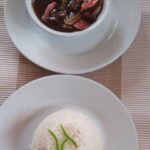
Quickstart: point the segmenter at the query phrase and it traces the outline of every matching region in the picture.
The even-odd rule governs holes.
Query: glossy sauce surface
[[[55,30],[57,31],[66,32],[70,32],[81,31],[87,28],[96,21],[99,15],[102,11],[103,7],[103,0],[34,0],[32,3],[34,11],[41,22],[50,28]]]

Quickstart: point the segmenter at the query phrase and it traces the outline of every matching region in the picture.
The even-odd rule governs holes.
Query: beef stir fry
[[[50,28],[58,31],[65,32],[72,32],[79,31],[83,30],[87,28],[96,21],[98,17],[102,10],[103,6],[103,0],[33,0],[33,7],[36,14],[40,21]]]

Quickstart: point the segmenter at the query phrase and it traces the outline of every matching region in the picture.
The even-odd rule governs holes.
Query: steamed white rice
[[[70,142],[66,143],[64,150],[102,150],[102,144],[100,135],[98,130],[91,120],[89,120],[89,118],[82,114],[78,112],[64,109],[51,114],[44,119],[39,125],[36,130],[34,134],[31,146],[31,150],[56,150],[55,147],[55,143],[51,136],[49,135],[48,130],[49,129],[53,131],[56,135],[60,142],[64,140],[64,136],[60,127],[60,124],[64,126],[65,129],[71,138],[75,140],[78,145],[77,149],[74,145],[70,144]]]

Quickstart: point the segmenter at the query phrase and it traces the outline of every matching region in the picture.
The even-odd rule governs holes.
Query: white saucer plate
[[[54,45],[57,43],[57,38],[46,32],[33,22],[27,12],[25,4],[25,0],[5,0],[5,20],[9,35],[14,43],[18,49],[23,55],[34,63],[48,70],[51,70],[56,72],[72,74],[78,74],[90,72],[101,68],[111,63],[123,54],[131,44],[135,37],[139,27],[141,15],[140,10],[140,4],[139,0],[113,0],[113,6],[117,16],[118,17],[116,29],[110,36],[106,41],[89,51],[89,52],[78,55],[69,55],[59,52]]]
[[[3,105],[0,110],[0,146],[5,150],[29,150],[29,146],[31,143],[32,137],[35,130],[39,123],[49,114],[58,110],[63,109],[70,109],[83,112],[92,119],[100,130],[102,136],[103,150],[138,150],[138,141],[135,128],[131,118],[123,104],[120,101],[115,95],[103,86],[99,84],[94,81],[81,77],[68,75],[58,75],[41,78],[31,82],[22,87],[9,97],[7,101]]]

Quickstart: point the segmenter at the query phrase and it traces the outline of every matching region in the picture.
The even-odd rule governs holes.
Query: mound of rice
[[[56,146],[55,142],[52,138],[48,132],[48,128],[49,129],[54,132],[60,142],[62,142],[63,141],[65,137],[64,136],[61,128],[60,125],[63,125],[68,134],[78,145],[78,147],[76,147],[68,141],[65,145],[64,150],[102,150],[102,144],[100,135],[98,130],[91,120],[86,116],[78,112],[65,109],[64,109],[51,114],[44,119],[39,125],[36,130],[33,137],[31,146],[31,150],[56,150]]]

